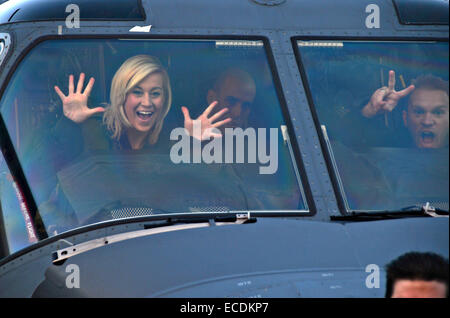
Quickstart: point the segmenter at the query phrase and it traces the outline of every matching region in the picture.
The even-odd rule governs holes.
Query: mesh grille
[[[114,219],[128,218],[132,217],[154,215],[154,211],[152,208],[142,207],[126,207],[124,208],[115,209],[111,210],[111,217]],[[192,207],[188,207],[188,211],[193,212],[228,212],[230,211],[229,207],[223,206],[205,206],[201,207],[196,206]],[[159,212],[155,214],[160,214]]]
[[[143,216],[152,215],[153,213],[153,209],[144,207],[139,207],[135,208],[124,208],[111,210],[111,215],[113,219],[128,218],[138,216]]]

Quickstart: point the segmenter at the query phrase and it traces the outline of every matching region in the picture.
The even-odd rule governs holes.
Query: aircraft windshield
[[[297,45],[311,93],[315,111],[321,126],[321,133],[330,154],[330,164],[336,172],[336,183],[342,195],[347,210],[393,210],[416,205],[425,206],[428,201],[432,206],[448,210],[449,168],[448,140],[449,136],[448,53],[448,42],[404,42],[298,41]]]
[[[81,226],[101,221],[155,214],[242,211],[287,212],[298,213],[308,211],[290,141],[281,132],[286,126],[275,85],[262,41],[215,41],[95,39],[83,40],[47,40],[34,47],[19,65],[4,93],[0,106],[2,116],[37,206],[46,232],[50,236]],[[26,230],[25,213],[21,213],[17,187],[4,163],[1,176],[0,198],[4,221],[8,228],[8,245],[11,253],[33,242]],[[222,134],[221,138],[209,139],[195,123],[200,115],[202,125],[212,125],[210,134]],[[97,111],[87,114],[83,105]],[[85,74],[85,81],[79,81],[81,73]],[[183,130],[187,121],[188,131]]]

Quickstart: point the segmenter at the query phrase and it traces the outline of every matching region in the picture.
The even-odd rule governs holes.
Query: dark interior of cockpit
[[[63,41],[45,41],[34,48],[19,66],[5,94],[1,109],[13,143],[45,223],[67,224],[56,228],[58,232],[72,228],[74,223],[82,224],[102,220],[94,217],[97,212],[119,200],[119,206],[136,205],[152,213],[196,212],[240,210],[306,210],[306,205],[297,174],[294,170],[295,162],[282,138],[280,127],[285,121],[262,41],[180,41],[95,39],[83,40],[74,39]],[[247,162],[235,165],[231,170],[226,165],[183,165],[155,166],[161,169],[134,170],[129,168],[129,162],[141,167],[146,161],[163,162],[157,155],[128,153],[124,155],[105,153],[85,154],[80,128],[69,120],[65,122],[73,134],[66,148],[55,142],[54,129],[64,118],[61,101],[53,88],[56,84],[64,93],[68,92],[68,76],[73,73],[76,84],[81,71],[86,74],[85,84],[90,76],[95,78],[95,84],[88,101],[88,107],[106,106],[109,101],[111,81],[116,71],[125,60],[140,53],[157,57],[169,74],[172,91],[172,107],[164,121],[164,125],[158,143],[174,144],[168,137],[174,128],[183,127],[183,116],[181,106],[187,106],[193,119],[199,116],[207,106],[206,94],[222,71],[232,67],[244,70],[253,77],[257,91],[248,120],[248,126],[254,128],[277,128],[278,170],[272,175],[262,175],[257,172],[261,164]],[[57,217],[49,216],[66,207],[71,213]],[[174,196],[169,195],[166,191],[173,191]],[[150,193],[144,201],[145,192]],[[266,140],[266,151],[270,141]],[[53,207],[56,200],[59,207]],[[158,199],[158,204],[150,204]],[[222,166],[222,172],[216,171]]]

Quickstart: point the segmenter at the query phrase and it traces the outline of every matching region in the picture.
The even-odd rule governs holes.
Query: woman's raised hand
[[[189,135],[199,140],[208,140],[212,137],[215,138],[223,136],[219,131],[214,132],[212,128],[218,128],[224,125],[232,120],[231,118],[227,118],[219,121],[217,121],[220,117],[228,111],[227,107],[221,110],[210,117],[208,117],[214,108],[219,103],[214,100],[198,118],[194,120],[190,118],[189,112],[187,108],[183,106],[181,109],[183,113],[184,117],[184,128],[188,131]],[[201,130],[194,129],[194,122],[197,124],[201,124]]]
[[[398,91],[395,90],[395,73],[392,69],[389,73],[389,78],[388,87],[383,87],[375,91],[372,96],[368,104],[363,108],[362,113],[365,117],[369,118],[383,112],[391,112],[397,105],[400,99],[406,96],[411,93],[415,89],[414,85],[410,85],[410,86],[402,90]]]
[[[69,75],[69,91],[66,97],[57,85],[54,88],[56,92],[61,99],[63,104],[63,112],[65,116],[71,120],[76,123],[81,123],[96,113],[103,112],[106,110],[102,107],[92,108],[88,108],[87,103],[88,98],[90,94],[95,81],[93,77],[91,77],[83,92],[83,89],[85,74],[81,72],[78,82],[77,87],[75,92],[74,87],[74,79],[73,75]]]

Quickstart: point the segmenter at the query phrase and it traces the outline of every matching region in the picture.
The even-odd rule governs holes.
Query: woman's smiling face
[[[124,104],[125,114],[131,126],[127,132],[133,135],[146,135],[156,123],[163,109],[165,99],[163,85],[163,77],[161,73],[157,72],[149,75],[129,91]]]

